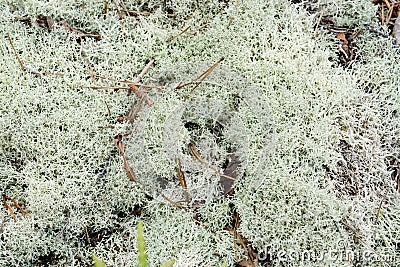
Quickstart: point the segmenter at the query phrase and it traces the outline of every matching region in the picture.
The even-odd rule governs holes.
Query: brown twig
[[[109,86],[83,86],[83,88],[88,88],[100,90],[132,90],[132,88],[128,87]],[[137,86],[149,88],[163,89],[166,87],[161,86],[151,85],[139,83],[134,84]],[[150,91],[145,91],[148,92]]]
[[[134,182],[138,182],[136,179],[132,169],[131,168],[128,164],[127,159],[125,153],[124,147],[122,143],[122,137],[124,137],[120,134],[114,137],[114,142],[117,147],[118,147],[123,158],[124,167],[127,175],[130,180]]]
[[[166,41],[169,42],[175,39],[183,34],[191,28],[191,26],[187,26],[186,28],[176,35],[174,36],[169,37]]]
[[[113,0],[113,2],[115,6],[119,16],[120,26],[121,24],[121,30],[123,33],[125,40],[127,36],[127,35],[125,31],[125,24],[123,22],[124,12],[120,11],[127,8],[122,7],[121,9],[121,5],[115,0]]]
[[[127,159],[125,153],[124,147],[122,143],[122,139],[123,137],[122,135],[118,135],[114,137],[114,142],[119,149],[122,156],[123,157],[124,167],[127,175],[130,179],[130,180],[139,184],[141,184],[135,177],[131,168],[128,164]],[[170,203],[179,208],[183,209],[187,208],[186,207],[172,200],[163,194],[161,192],[161,196]]]
[[[236,210],[232,213],[232,217],[231,226],[227,225],[226,229],[233,234],[234,250],[234,255],[236,262],[238,266],[258,266],[257,264],[257,260],[258,256],[256,252],[252,247],[249,241],[244,237],[243,237],[239,231],[240,223],[240,217]],[[245,258],[239,259],[238,255],[237,254],[237,249],[238,245],[243,248],[247,255],[247,258]]]
[[[209,68],[204,72],[197,77],[191,81],[181,85],[178,85],[175,89],[177,90],[182,88],[188,85],[190,85],[194,83],[200,79],[207,77],[212,70],[224,59],[223,57],[221,58]]]
[[[143,98],[147,105],[151,106],[150,107],[154,105],[154,102],[147,96],[146,91],[141,90],[135,85],[137,84],[132,83],[128,85],[130,86],[129,87],[138,97]]]
[[[235,181],[237,181],[237,179],[230,176],[226,175],[222,173],[215,167],[211,165],[203,159],[202,159],[200,154],[197,149],[194,143],[192,142],[190,142],[188,146],[190,153],[199,161],[204,165],[212,170],[222,177]]]
[[[130,110],[128,112],[127,116],[126,116],[128,121],[131,123],[133,123],[136,116],[142,106],[143,101],[145,97],[144,95],[140,100],[135,109],[134,108],[134,102],[132,102],[132,106]]]
[[[149,70],[152,65],[155,61],[153,58],[152,60],[147,63],[145,67],[139,75],[134,79],[133,83],[139,83],[140,81],[143,77]]]
[[[120,10],[120,6],[116,0],[113,0],[114,6],[115,4],[115,9],[117,10],[119,15],[119,19],[122,19],[123,18],[123,14]]]
[[[230,27],[233,21],[234,15],[235,12],[236,14],[238,7],[238,6],[240,2],[240,0],[236,0],[235,3],[234,10],[229,19],[229,22],[227,28],[230,29]]]
[[[7,33],[7,36],[14,53],[15,56],[23,72],[24,71],[28,71],[43,78],[46,78],[43,76],[48,75],[58,75],[62,76],[64,74],[60,73],[42,72],[39,71],[34,68],[28,64],[27,64],[22,60],[20,59],[12,41],[11,37],[9,33]]]
[[[86,64],[88,65],[89,69],[89,73],[93,82],[96,84],[95,75],[93,64],[91,63],[85,52],[81,49],[81,55],[82,55],[84,59]]]
[[[163,194],[161,192],[161,196],[170,203],[175,206],[182,209],[186,209],[186,207],[172,200]]]
[[[374,224],[376,224],[378,220],[380,215],[381,215],[381,211],[382,205],[384,201],[384,199],[382,199],[379,206],[377,210],[377,213]]]
[[[178,158],[176,159],[177,165],[176,169],[177,171],[179,180],[185,196],[187,204],[190,205],[190,201],[191,201],[189,194],[187,190],[187,184],[185,175],[182,169],[181,163],[179,159]]]
[[[7,201],[10,200],[18,210],[20,210],[21,213],[25,215],[26,213],[19,204],[19,203],[10,197],[3,195],[2,201],[3,201],[4,206],[10,213],[13,218],[13,219],[16,223],[16,216],[10,205],[8,205]]]
[[[141,98],[144,97],[144,101],[150,106],[154,106],[154,102],[147,96],[147,91],[139,89],[138,86],[146,87],[151,88],[155,88],[162,89],[163,87],[144,84],[139,83],[140,81],[149,70],[151,66],[155,61],[154,59],[149,62],[137,77],[132,81],[124,80],[120,80],[99,75],[95,74],[94,75],[99,78],[104,79],[126,83],[128,84],[128,87],[124,87],[102,86],[83,86],[84,88],[88,88],[100,90],[107,90],[111,89],[118,90],[120,89],[133,91],[137,96]]]
[[[89,33],[79,29],[75,28],[71,26],[66,22],[63,20],[59,22],[61,23],[61,25],[67,30],[75,34],[80,38],[90,37],[93,38],[98,41],[101,40],[101,35],[97,33]]]
[[[136,84],[140,82],[140,81],[143,77],[149,70],[151,66],[155,61],[153,58],[145,67],[139,75],[134,79],[133,83],[128,83],[130,88],[134,91],[137,96],[140,97],[145,96],[145,99],[144,99],[149,106],[153,106],[154,104],[154,102],[147,96],[145,92],[139,89],[136,85]]]
[[[188,85],[195,83],[195,84],[188,94],[185,98],[184,101],[186,101],[190,95],[207,77],[218,65],[218,64],[224,60],[223,56],[222,58],[221,58],[217,61],[209,68],[204,72],[200,75],[191,81],[182,85],[178,85],[175,89],[177,90],[182,88]]]
[[[7,36],[12,47],[14,54],[17,59],[17,60],[19,63],[22,70],[25,71],[25,69],[24,62],[19,58],[18,53],[17,53],[12,41],[9,33],[7,33]]]
[[[145,67],[142,71],[137,77],[134,81],[126,80],[120,80],[115,78],[103,76],[104,75],[94,74],[94,76],[99,78],[108,80],[113,81],[115,81],[123,83],[133,83],[139,86],[156,87],[154,86],[148,86],[144,84],[140,84],[139,82],[148,71],[151,66],[155,61],[156,60],[151,60]]]
[[[99,90],[132,90],[131,88],[127,87],[123,87],[107,86],[83,86],[83,88],[87,88]]]
[[[186,37],[192,37],[198,33],[198,32],[202,32],[201,31],[209,26],[209,24],[206,24],[202,26],[195,30],[194,30],[186,35],[188,36]]]
[[[103,15],[104,13],[103,18],[107,18],[106,17],[108,10],[108,0],[104,0]]]
[[[146,15],[150,15],[152,13],[144,11],[143,12],[132,10],[123,9],[111,8],[111,10],[115,10],[119,12],[123,12],[129,15],[130,16]]]

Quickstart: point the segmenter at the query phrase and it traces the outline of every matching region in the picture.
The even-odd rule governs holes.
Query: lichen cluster
[[[233,213],[241,218],[237,232],[249,241],[254,251],[271,253],[275,267],[282,261],[285,266],[353,266],[354,262],[363,266],[397,266],[400,262],[398,255],[400,204],[397,190],[399,161],[399,52],[375,18],[376,7],[368,1],[309,1],[307,5],[280,0],[268,1],[124,1],[127,9],[143,13],[130,16],[111,1],[11,1],[0,2],[0,76],[0,192],[20,203],[26,215],[8,202],[15,213],[16,222],[6,207],[0,210],[0,266],[90,265],[92,253],[111,266],[134,266],[138,263],[136,224],[142,219],[145,226],[146,252],[150,266],[156,266],[172,258],[176,259],[174,266],[216,266],[224,262],[231,266],[248,255],[242,245],[233,243],[234,235],[230,230]],[[121,80],[134,80],[151,58],[157,60],[141,82],[156,86],[144,89],[155,106],[142,105],[133,123],[116,121],[141,99],[125,90],[95,90],[86,86],[128,86],[122,83],[101,79],[93,74]],[[338,62],[339,40],[327,30],[316,26],[320,13],[323,12],[340,26],[361,30],[356,39],[357,52],[353,61],[344,68]],[[112,140],[117,134],[122,136],[129,165],[139,183],[131,182],[126,175],[120,153]],[[234,192],[228,197],[220,176],[236,160]],[[193,84],[176,90],[176,86],[192,81],[221,57],[225,58],[192,93]],[[101,40],[81,38],[61,25],[61,20],[75,28],[100,34]],[[315,258],[330,250],[353,253],[361,257],[352,261],[343,256]],[[51,17],[55,23],[50,31],[39,26],[34,20],[38,14]],[[11,37],[19,58],[44,75],[22,70],[6,34]],[[177,162],[187,181],[187,200],[178,179]],[[205,163],[194,157],[188,147],[194,144]],[[163,195],[189,208],[181,210],[166,200]],[[278,251],[285,251],[287,257],[277,259]],[[31,22],[21,19],[25,14]]]

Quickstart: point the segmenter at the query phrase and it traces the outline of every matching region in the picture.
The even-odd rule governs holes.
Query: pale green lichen
[[[93,252],[112,266],[137,266],[136,208],[140,207],[146,228],[146,241],[149,266],[156,266],[173,257],[177,260],[174,266],[216,266],[224,261],[230,267],[236,260],[232,234],[225,229],[235,208],[242,222],[238,230],[260,251],[269,252],[276,257],[278,251],[319,253],[331,249],[341,249],[355,253],[372,252],[374,259],[360,261],[363,266],[400,265],[395,243],[400,240],[398,195],[390,175],[399,162],[399,105],[398,50],[391,42],[362,26],[369,23],[373,29],[385,32],[374,20],[376,7],[369,2],[319,1],[315,5],[334,18],[338,25],[364,29],[357,38],[358,53],[350,71],[336,65],[338,42],[327,31],[313,28],[319,14],[313,16],[288,1],[242,1],[238,6],[224,1],[183,1],[125,1],[128,9],[151,12],[146,16],[119,18],[118,13],[110,9],[105,17],[102,13],[104,1],[7,1],[0,4],[0,32],[4,37],[9,33],[22,60],[40,71],[63,73],[43,78],[21,70],[7,39],[0,42],[0,186],[2,193],[26,204],[27,216],[16,211],[16,224],[6,209],[1,209],[0,248],[0,266],[60,265],[88,266]],[[96,73],[110,77],[133,80],[150,58],[158,60],[148,74],[151,83],[166,86],[166,91],[148,93],[155,103],[153,108],[144,107],[133,126],[115,123],[116,118],[125,114],[135,96],[122,91],[96,91],[82,86],[94,85],[83,52]],[[195,141],[205,159],[220,170],[234,150],[241,160],[233,198],[222,197],[218,174],[194,159],[187,150],[189,140]],[[101,33],[102,41],[87,39],[78,44],[73,34],[56,23],[51,33],[35,24],[28,26],[14,19],[27,13],[31,18],[40,13],[68,22],[71,26]],[[208,229],[193,222],[193,211],[179,210],[160,196],[160,191],[175,201],[184,201],[184,195],[177,182],[176,157],[181,159],[193,205],[201,204],[196,212]],[[132,132],[124,141],[130,165],[143,186],[132,183],[126,176],[117,150],[113,144],[113,135]],[[181,81],[186,82],[200,74],[223,55],[224,60],[206,80],[183,102],[189,88],[176,92],[172,87]],[[351,265],[347,259],[306,260],[281,258],[286,266],[302,266]],[[186,26],[191,26],[189,31],[168,43],[168,38],[181,32]],[[236,256],[245,257],[245,251],[237,245]],[[224,126],[217,137],[212,133],[220,123]],[[353,185],[357,193],[349,194],[347,182]],[[197,128],[187,129],[185,122],[197,123]],[[158,181],[161,177],[168,181],[164,190]],[[389,262],[382,261],[384,256],[391,257]],[[166,16],[171,11],[176,17]]]

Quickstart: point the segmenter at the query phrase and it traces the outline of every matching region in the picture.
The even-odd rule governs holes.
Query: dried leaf
[[[121,123],[126,122],[127,122],[131,119],[127,116],[121,116],[117,118],[117,122]]]
[[[227,176],[237,179],[238,174],[237,170],[241,163],[239,156],[233,154],[231,155],[230,156],[230,160],[226,168],[223,173]],[[232,195],[233,193],[233,188],[235,181],[231,179],[229,179],[224,176],[220,176],[220,180],[219,182],[222,187],[223,191],[225,195]]]
[[[249,267],[254,267],[258,266],[257,262],[250,259],[243,259],[236,263],[238,266]]]
[[[348,43],[348,41],[346,37],[345,33],[341,32],[340,33],[336,33],[336,37],[342,41],[343,43],[343,44],[347,45]]]
[[[53,19],[49,16],[47,16],[40,14],[36,16],[36,23],[41,27],[47,29],[50,33],[53,29],[54,22]]]
[[[106,267],[106,266],[105,262],[100,259],[94,254],[92,254],[92,258],[94,262],[94,263],[93,267]]]

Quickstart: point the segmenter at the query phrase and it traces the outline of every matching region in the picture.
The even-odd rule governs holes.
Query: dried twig
[[[113,10],[120,12],[123,12],[128,15],[131,16],[145,15],[149,15],[152,13],[144,11],[143,12],[139,11],[123,9],[113,8],[110,9]]]
[[[227,28],[230,29],[230,27],[233,21],[234,17],[234,15],[237,11],[240,1],[241,0],[236,0],[235,3],[234,10],[229,19],[229,22]]]
[[[120,134],[114,137],[114,142],[117,147],[118,147],[123,158],[124,166],[126,173],[130,180],[134,182],[138,182],[135,177],[133,171],[129,165],[128,164],[127,159],[125,153],[124,147],[122,143],[122,137],[124,137]]]
[[[206,24],[202,26],[195,30],[194,30],[186,35],[188,36],[186,37],[192,37],[197,34],[197,33],[202,31],[204,29],[210,26],[208,25],[210,24]]]
[[[318,28],[321,22],[325,9],[325,7],[323,6],[316,24],[314,32],[312,36],[314,39],[317,35]]]
[[[130,123],[133,123],[136,116],[140,109],[141,109],[143,101],[145,97],[144,95],[140,100],[135,109],[134,106],[134,102],[132,102],[132,104],[131,108],[128,112],[126,118]]]
[[[382,209],[382,205],[384,201],[384,199],[382,199],[379,206],[377,210],[377,214],[374,222],[375,225],[379,219],[379,218],[382,214],[381,207]]]
[[[186,207],[172,200],[163,194],[161,192],[161,196],[170,203],[175,206],[182,209],[185,209]]]
[[[174,36],[169,37],[166,41],[169,42],[175,39],[183,34],[191,28],[191,26],[187,26],[186,28],[176,35]]]
[[[25,71],[25,69],[24,62],[19,58],[18,53],[17,53],[12,41],[9,33],[7,33],[7,36],[12,47],[14,54],[16,57],[16,58],[19,63],[22,70]]]
[[[44,75],[49,74],[61,75],[63,74],[55,73],[45,72],[41,72],[37,70],[28,64],[21,60],[13,44],[10,34],[7,34],[7,36],[11,45],[15,56],[21,67],[22,71],[28,71],[43,78],[45,78]]]
[[[104,13],[103,18],[107,18],[106,17],[108,10],[108,0],[104,0],[103,13],[103,15]]]
[[[396,44],[399,45],[400,45],[400,14],[399,14],[395,21],[393,31],[393,35],[395,39]]]
[[[83,88],[88,88],[100,90],[133,90],[132,88],[128,87],[109,86],[83,86]],[[138,83],[134,84],[137,86],[150,88],[163,89],[165,88],[162,86],[150,85]],[[147,92],[149,91],[144,91]]]
[[[137,180],[136,179],[131,168],[128,164],[127,159],[125,153],[124,147],[122,143],[122,135],[118,135],[114,137],[114,142],[119,149],[123,158],[124,166],[126,172],[128,177],[130,178],[130,180],[139,184],[144,185]],[[170,203],[179,208],[183,208],[182,209],[186,208],[186,207],[172,200],[163,194],[161,192],[161,196]]]
[[[128,87],[123,87],[107,86],[83,86],[83,88],[87,88],[99,90],[132,90]]]
[[[147,96],[146,91],[140,90],[134,83],[131,83],[130,85],[129,83],[129,87],[138,97],[143,98],[147,105],[151,106],[150,107],[154,105],[154,102]]]
[[[239,214],[235,210],[232,215],[232,219],[231,226],[227,225],[226,229],[233,234],[234,242],[234,254],[237,266],[258,266],[258,256],[256,252],[252,247],[249,241],[244,237],[243,237],[239,231],[240,223],[240,219]],[[246,258],[239,259],[238,255],[237,254],[237,246],[240,245],[245,252],[246,252],[247,256]]]
[[[139,75],[135,78],[133,82],[135,83],[139,83],[140,81],[143,77],[149,70],[152,65],[155,61],[153,58],[152,60],[147,63],[145,67]]]
[[[185,98],[184,101],[186,101],[190,95],[204,80],[218,65],[218,64],[224,60],[224,58],[222,57],[209,68],[204,72],[200,75],[191,81],[182,85],[178,85],[175,89],[180,89],[188,85],[195,83],[195,84],[188,94]]]
[[[140,82],[140,81],[146,73],[147,73],[151,66],[155,61],[153,58],[145,67],[139,75],[134,79],[133,83],[128,83],[130,88],[133,90],[138,97],[142,97],[145,96],[145,99],[144,99],[149,106],[153,106],[154,104],[154,102],[147,96],[145,92],[139,89],[136,85],[136,84]]]
[[[215,167],[211,165],[203,159],[202,159],[200,154],[197,149],[194,143],[192,142],[190,142],[188,146],[189,150],[194,157],[204,165],[209,168],[216,172],[216,173],[222,177],[235,181],[237,181],[237,179],[233,177],[226,175],[222,173]]]
[[[189,205],[191,200],[187,190],[187,184],[185,175],[182,169],[181,163],[179,159],[178,158],[176,159],[177,165],[176,169],[177,171],[179,180],[185,196],[187,204]]]
[[[9,211],[15,222],[16,222],[16,217],[11,207],[7,204],[7,200],[6,196],[3,196],[3,204],[5,208]]]
[[[121,30],[123,33],[125,39],[127,36],[126,32],[125,31],[125,25],[123,21],[124,13],[122,10],[125,9],[127,9],[121,0],[121,4],[120,4],[115,0],[113,0],[113,2],[118,13],[119,17],[119,19],[121,27]],[[121,5],[123,5],[122,7],[121,9]]]
[[[161,89],[165,87],[149,85],[145,83],[146,84],[139,83],[143,76],[147,73],[151,66],[154,62],[154,60],[151,60],[145,67],[142,71],[133,81],[123,80],[118,80],[114,78],[105,77],[100,75],[94,74],[94,76],[104,79],[121,82],[126,83],[128,83],[128,87],[124,87],[102,86],[84,86],[84,88],[88,88],[100,90],[106,90],[110,89],[119,90],[119,89],[133,91],[137,96],[141,98],[144,97],[144,101],[150,106],[154,106],[154,102],[147,96],[147,91],[139,89],[138,86],[146,87],[151,88],[156,88]]]
[[[97,33],[89,33],[79,29],[72,27],[66,22],[64,20],[60,21],[60,22],[65,29],[75,34],[80,38],[84,38],[88,37],[93,38],[98,41],[101,40],[101,35]]]
[[[12,198],[5,195],[4,194],[2,200],[5,208],[9,211],[15,222],[16,222],[16,218],[15,214],[12,209],[10,205],[8,205],[7,201],[10,200],[18,210],[20,210],[21,213],[25,215],[26,213],[19,204],[16,200],[12,199]]]

